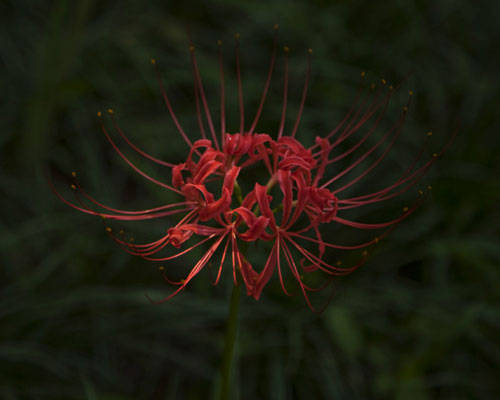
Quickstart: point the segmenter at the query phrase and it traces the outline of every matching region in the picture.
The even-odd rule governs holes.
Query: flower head
[[[387,201],[409,190],[419,181],[450,144],[431,157],[424,157],[425,145],[413,162],[394,182],[371,192],[354,196],[345,194],[349,188],[367,176],[382,162],[401,134],[413,93],[409,93],[408,100],[396,121],[375,142],[370,138],[377,130],[393,95],[400,86],[387,86],[384,79],[378,89],[373,88],[366,93],[361,89],[351,109],[332,131],[324,136],[318,136],[312,146],[305,146],[297,138],[310,78],[312,50],[307,51],[308,64],[298,112],[291,128],[285,126],[288,97],[288,47],[284,46],[284,62],[282,110],[277,132],[259,133],[257,127],[269,89],[277,57],[277,39],[276,34],[271,59],[258,108],[249,126],[246,122],[240,65],[239,40],[236,36],[235,59],[240,121],[238,132],[228,133],[226,127],[224,74],[221,45],[219,41],[220,91],[220,128],[216,129],[206,96],[193,45],[189,47],[194,80],[196,114],[202,138],[194,139],[187,135],[178,119],[165,89],[156,61],[152,60],[158,79],[163,100],[177,130],[189,148],[184,162],[175,164],[158,159],[136,146],[119,127],[113,109],[107,111],[112,126],[120,137],[131,149],[147,159],[170,170],[170,181],[159,180],[147,174],[134,164],[119,147],[109,132],[102,113],[98,113],[103,134],[118,155],[138,173],[163,189],[175,193],[179,198],[179,202],[138,211],[121,210],[103,204],[87,193],[78,182],[74,172],[72,186],[78,202],[71,202],[54,189],[57,196],[68,205],[83,212],[110,220],[135,221],[180,216],[175,225],[166,227],[164,235],[153,241],[139,244],[128,241],[108,228],[108,234],[127,252],[155,262],[162,262],[182,256],[201,246],[206,246],[206,251],[182,281],[171,282],[162,266],[163,274],[168,281],[179,287],[159,302],[166,301],[182,291],[201,270],[219,254],[217,260],[218,268],[215,283],[219,281],[225,264],[230,263],[234,284],[244,283],[248,295],[258,299],[267,283],[277,274],[283,290],[288,295],[283,272],[289,271],[297,283],[308,305],[312,308],[308,293],[322,287],[311,287],[304,278],[307,274],[320,273],[330,277],[351,273],[366,261],[369,248],[377,243],[400,222],[414,212],[422,200],[421,195],[412,205],[404,207],[401,213],[386,221],[371,223],[351,220],[343,215],[345,211]],[[335,243],[322,237],[322,228],[330,224],[338,224],[356,229],[378,231],[371,239],[355,244]],[[268,243],[264,266],[253,265],[241,249],[257,242]],[[357,261],[347,266],[336,260],[331,261],[324,256],[327,248],[343,251],[358,250],[361,254]],[[340,178],[354,170],[359,172],[345,183],[339,184]],[[265,178],[256,178],[255,168],[265,170]],[[174,254],[166,256],[159,254],[170,248],[176,249]],[[345,159],[351,160],[340,168],[339,162]]]

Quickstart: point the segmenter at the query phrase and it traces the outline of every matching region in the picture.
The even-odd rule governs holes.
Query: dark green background
[[[437,151],[450,135],[458,118],[461,129],[451,149],[424,182],[435,187],[428,201],[375,251],[367,265],[351,276],[336,281],[336,294],[329,308],[319,316],[308,311],[297,289],[293,298],[284,297],[275,278],[259,302],[243,297],[234,399],[492,399],[498,396],[500,247],[499,230],[500,54],[498,50],[500,1],[264,1],[243,3],[220,0],[179,6],[180,2],[14,1],[0,1],[1,126],[0,143],[0,399],[195,399],[212,397],[221,352],[230,280],[214,288],[209,283],[210,273],[204,271],[183,294],[160,306],[150,305],[144,294],[159,298],[170,292],[154,265],[125,254],[106,237],[102,222],[63,206],[49,190],[44,173],[48,169],[65,194],[68,181],[61,176],[76,169],[85,187],[109,204],[130,208],[160,204],[173,198],[140,178],[115,156],[100,134],[95,112],[109,106],[115,107],[121,126],[144,148],[168,160],[179,162],[186,151],[163,107],[149,59],[156,56],[181,118],[190,132],[196,128],[185,27],[191,28],[211,103],[217,103],[216,39],[225,41],[225,68],[232,68],[232,34],[241,33],[243,73],[249,113],[253,112],[268,64],[274,22],[280,24],[280,43],[291,46],[291,110],[297,109],[305,64],[305,48],[314,47],[312,86],[299,136],[306,141],[336,125],[354,97],[362,69],[368,71],[368,79],[378,82],[382,75],[393,83],[414,72],[400,93],[415,90],[415,99],[404,135],[376,177],[391,176],[408,164],[428,129],[434,130],[431,148]],[[276,70],[276,79],[261,127],[269,132],[276,128],[280,110],[281,58]],[[139,238],[157,235],[167,227],[162,223],[124,225]],[[195,258],[189,258],[186,264],[172,263],[168,267],[186,273]],[[233,103],[230,113],[232,131],[237,127],[237,113]],[[162,172],[141,161],[141,165],[160,176]],[[394,108],[386,118],[389,122],[398,115]],[[379,178],[366,179],[375,188]]]

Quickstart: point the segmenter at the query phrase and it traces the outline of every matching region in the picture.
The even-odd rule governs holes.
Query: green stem
[[[221,371],[221,382],[220,399],[225,400],[229,399],[231,379],[231,372],[234,353],[235,341],[237,334],[239,302],[241,289],[239,285],[234,285],[231,296],[229,312],[226,328],[224,350]]]

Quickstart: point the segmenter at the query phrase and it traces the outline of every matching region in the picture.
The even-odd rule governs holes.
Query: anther
[[[365,257],[369,254],[368,253],[365,249],[362,253],[362,256]]]
[[[112,232],[112,228],[110,227],[106,227],[105,231],[106,229],[106,232],[111,233]]]
[[[75,171],[72,171],[71,174],[73,178],[74,176],[74,179],[77,175]]]
[[[273,28],[274,30],[278,30],[279,28],[279,24],[275,23],[277,24],[274,24]]]
[[[381,80],[381,82],[384,86],[387,82],[383,77]]]
[[[157,268],[161,271],[162,271],[166,268],[164,266],[160,266]]]
[[[155,65],[156,63],[156,59],[155,58],[151,58],[150,60],[151,64]]]
[[[375,89],[376,86],[375,83],[372,83],[370,86],[370,87],[372,90]]]
[[[389,91],[390,89],[392,91],[394,88],[391,84],[389,87]]]
[[[403,107],[403,112],[407,112],[408,111],[408,107],[406,106]]]
[[[288,46],[285,45],[283,48],[283,49],[285,53],[289,53],[290,50]]]
[[[404,212],[407,212],[409,209],[406,205],[403,209]]]
[[[120,235],[123,235],[124,234],[124,230],[122,228],[119,232]]]
[[[366,72],[364,71],[362,71],[360,75],[361,75],[362,79],[363,78],[366,76]]]
[[[217,40],[217,45],[220,46],[222,45],[222,40],[218,39],[220,40]]]
[[[112,108],[108,108],[107,111],[109,114],[114,114],[114,110]]]
[[[429,131],[425,134],[430,137],[431,135],[432,137],[433,132],[431,131]]]
[[[377,237],[375,237],[374,240],[375,243],[378,243],[379,242],[379,238]]]
[[[135,240],[132,236],[129,240],[132,244]]]
[[[430,185],[428,185],[427,188],[428,190],[432,190],[432,186]]]
[[[239,41],[240,35],[239,33],[235,33],[234,36],[234,37],[237,41],[238,39]]]
[[[421,195],[423,195],[423,191],[422,190],[418,190],[418,194]]]
[[[413,95],[413,91],[412,90],[408,90],[410,91],[408,92],[411,97]]]
[[[307,52],[309,53],[307,54],[313,54],[313,52],[312,48],[308,48]]]
[[[76,185],[72,184],[70,186],[72,190],[76,190]]]
[[[189,47],[189,51],[192,52],[194,52],[195,48],[193,45],[190,45]]]
[[[100,111],[98,111],[97,114],[98,117],[101,117],[102,116],[102,112]]]
[[[340,260],[339,259],[336,263],[337,266],[341,266],[342,265],[342,261]]]
[[[433,153],[433,155],[431,155],[435,158],[437,158],[438,157],[438,153]]]

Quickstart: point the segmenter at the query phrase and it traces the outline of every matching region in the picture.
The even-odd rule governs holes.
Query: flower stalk
[[[234,285],[232,291],[230,300],[228,318],[226,324],[226,330],[225,335],[223,357],[220,372],[221,377],[220,400],[226,400],[230,398],[230,394],[232,377],[232,368],[234,361],[235,346],[238,328],[238,318],[241,293],[240,285]]]

